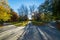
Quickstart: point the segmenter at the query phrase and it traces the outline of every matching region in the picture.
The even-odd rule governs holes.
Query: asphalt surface
[[[17,39],[20,40],[60,40],[60,31],[59,31],[54,27],[56,26],[52,24],[48,24],[41,26],[35,26],[31,23],[29,23],[25,28],[25,32],[22,36]],[[52,27],[52,25],[53,25],[53,26]]]
[[[7,28],[6,26],[7,30],[6,29],[2,32],[0,32],[0,40],[60,40],[60,31],[56,29],[55,24],[54,23],[50,23],[42,26],[34,26],[30,21],[27,26],[26,24],[26,27],[19,27]],[[2,30],[2,29],[1,28],[1,30]]]
[[[14,27],[10,28],[6,27],[6,29],[2,32],[0,32],[0,40],[17,40],[19,38],[17,37],[21,37],[20,36],[24,31],[24,29],[23,31],[24,27],[18,27],[14,28],[16,27],[12,28]],[[3,30],[3,29],[2,28],[2,30]],[[0,31],[1,31],[1,30],[0,29]]]

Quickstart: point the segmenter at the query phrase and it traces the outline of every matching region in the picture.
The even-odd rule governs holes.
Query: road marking
[[[43,36],[44,40],[48,40],[48,39],[42,30],[38,28],[39,31],[42,36]]]
[[[50,27],[56,29],[55,27],[50,24],[47,25]]]

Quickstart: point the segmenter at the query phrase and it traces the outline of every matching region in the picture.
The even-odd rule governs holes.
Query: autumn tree
[[[14,9],[11,9],[11,21],[14,22],[18,21],[19,16],[18,15],[17,13],[12,10]]]
[[[8,21],[10,18],[10,11],[5,8],[3,7],[5,6],[0,6],[0,23],[4,24],[3,23],[3,22]]]

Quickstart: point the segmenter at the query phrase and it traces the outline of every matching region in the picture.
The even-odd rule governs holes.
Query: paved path
[[[19,36],[24,32],[23,28],[24,30],[24,27],[19,27],[11,29],[1,32],[0,35],[0,40],[17,40],[19,38],[17,37],[21,37]]]
[[[58,31],[55,27],[50,24],[49,24],[42,26],[36,26],[32,25],[32,23],[29,24],[29,26],[28,24],[26,28],[25,26],[25,32],[22,36],[17,39],[20,40],[60,40],[60,31]]]
[[[8,30],[16,28],[16,26],[12,25],[7,25],[0,28],[0,33],[5,31]]]
[[[36,26],[32,25],[32,23],[30,21],[26,27],[19,27],[6,30],[2,32],[0,32],[0,40],[60,40],[60,31],[57,30],[55,26],[56,25],[49,24],[51,23],[41,26]]]

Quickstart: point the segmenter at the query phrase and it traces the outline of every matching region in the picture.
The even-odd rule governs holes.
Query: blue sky
[[[43,4],[44,0],[8,0],[8,2],[11,8],[14,9],[15,12],[19,12],[17,10],[22,4],[27,6],[28,8],[30,5],[34,5],[33,4],[37,6],[38,7],[42,2]]]

